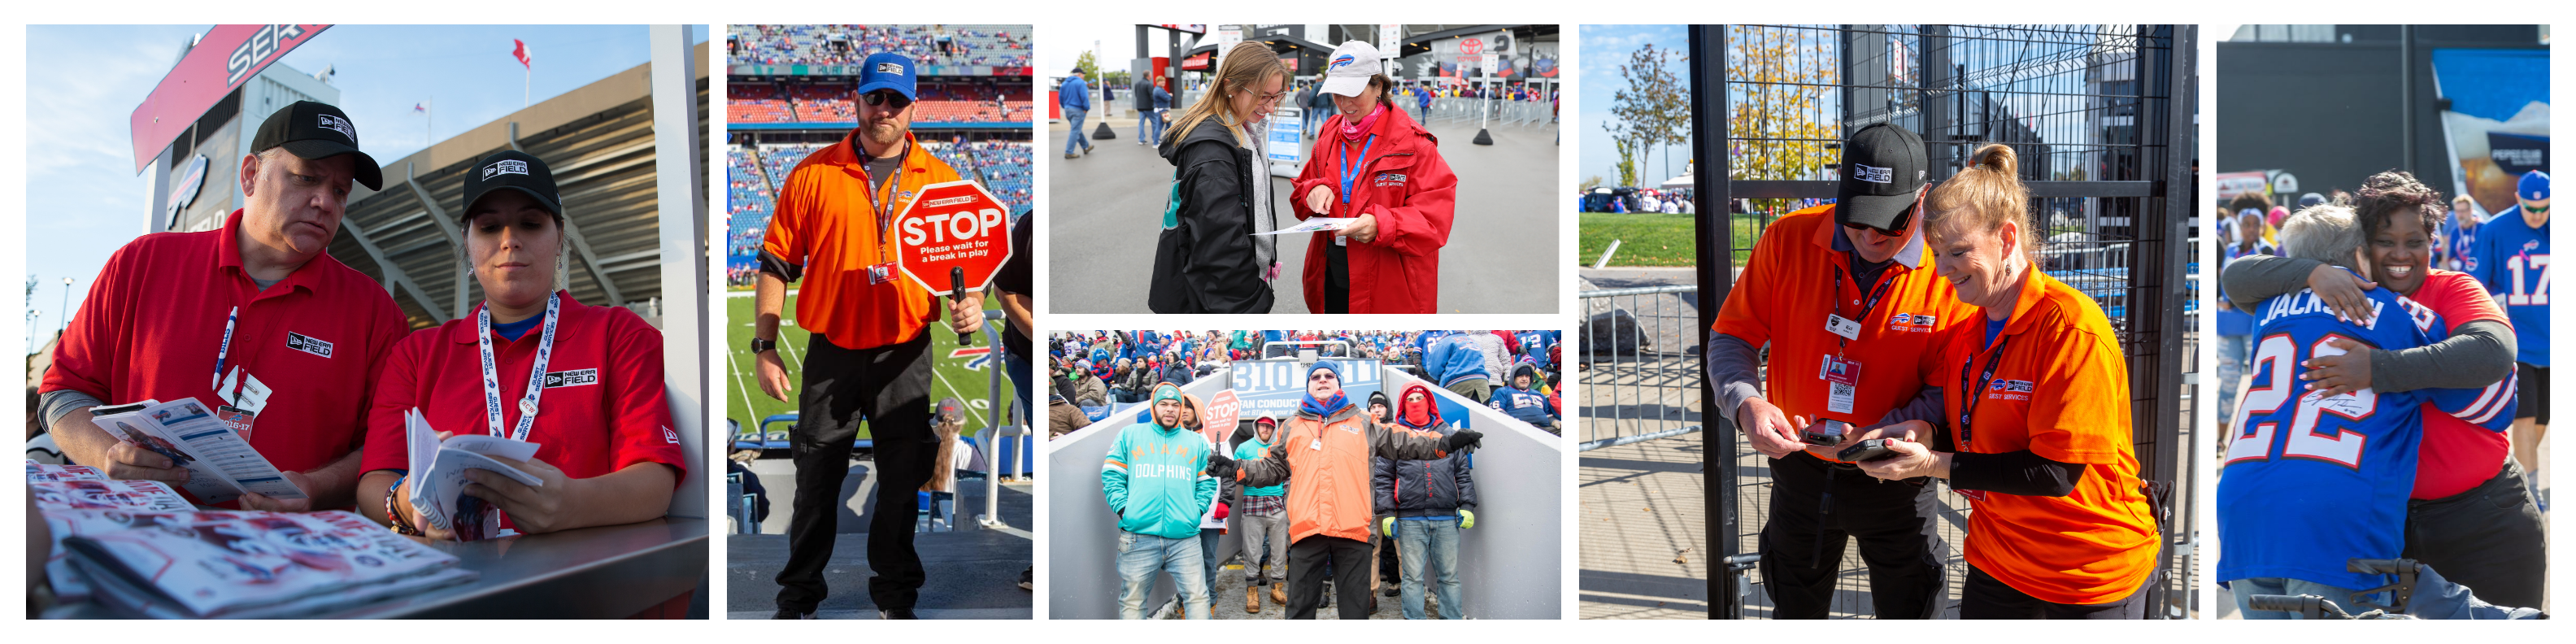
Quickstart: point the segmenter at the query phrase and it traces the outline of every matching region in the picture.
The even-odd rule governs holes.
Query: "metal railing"
[[[1581,385],[1582,451],[1682,435],[1701,430],[1698,400],[1701,357],[1696,355],[1705,335],[1697,324],[1696,308],[1682,298],[1698,289],[1690,285],[1579,291],[1583,317],[1576,335],[1580,341],[1576,360]]]

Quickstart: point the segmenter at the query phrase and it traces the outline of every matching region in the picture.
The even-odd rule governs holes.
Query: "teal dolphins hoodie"
[[[1125,531],[1174,539],[1197,537],[1201,518],[1216,498],[1219,482],[1205,473],[1210,453],[1208,441],[1195,432],[1148,422],[1124,427],[1105,457],[1101,478],[1108,505],[1120,515],[1119,528]]]

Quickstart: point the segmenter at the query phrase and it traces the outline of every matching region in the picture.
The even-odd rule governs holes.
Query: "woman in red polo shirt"
[[[1923,444],[1936,429],[1920,420],[1874,430],[1861,438],[1895,437],[1892,458],[1858,463],[1865,472],[1884,480],[1939,476],[1973,503],[1964,551],[1970,571],[1961,587],[1960,618],[2144,619],[2144,590],[2158,571],[2158,533],[2131,446],[2130,402],[2124,356],[2104,314],[2091,298],[2035,269],[2028,193],[2017,177],[2015,153],[2007,146],[1990,144],[1977,150],[1970,167],[1930,192],[1923,223],[1940,277],[1953,284],[1959,300],[1982,309],[1977,323],[1958,325],[1938,344],[1941,357],[1926,384],[1943,387],[1948,435],[1958,452],[1936,452]]]
[[[686,468],[665,397],[660,333],[624,308],[582,305],[559,288],[566,245],[558,192],[544,161],[524,153],[506,150],[483,158],[469,171],[465,187],[465,245],[471,267],[487,298],[473,315],[415,333],[394,347],[373,394],[359,507],[398,531],[445,539],[457,537],[424,525],[413,513],[402,481],[409,458],[404,431],[404,412],[416,409],[442,434],[478,432],[540,444],[532,461],[507,463],[543,481],[531,487],[488,471],[469,469],[463,494],[485,500],[502,512],[504,526],[529,534],[644,521],[662,516]]]

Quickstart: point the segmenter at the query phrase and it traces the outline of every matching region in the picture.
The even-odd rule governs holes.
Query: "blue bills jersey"
[[[2483,284],[2503,307],[2515,331],[2519,345],[2517,361],[2541,367],[2549,367],[2550,240],[2547,222],[2536,228],[2524,221],[2518,205],[2499,213],[2476,230],[2473,270],[2464,270]]]
[[[2400,350],[2439,342],[2448,328],[2431,309],[2382,288],[2368,292],[2377,312],[2367,324],[2342,323],[2310,290],[2267,299],[2257,311],[2252,383],[2245,392],[2232,426],[2232,441],[2223,456],[2218,491],[2221,580],[2279,577],[2357,589],[2383,585],[2378,576],[2346,572],[2347,558],[2398,558],[2403,547],[2407,503],[2414,484],[2425,403],[2491,430],[2502,430],[2513,418],[2515,378],[2511,377],[2481,390],[2433,389],[2391,393],[2367,389],[2330,398],[2305,391],[2297,375],[2310,358],[2345,353],[2327,342],[2341,336],[2381,350]]]

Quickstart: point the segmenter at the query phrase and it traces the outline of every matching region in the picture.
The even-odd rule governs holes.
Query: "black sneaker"
[[[779,608],[770,619],[777,620],[809,620],[816,619],[814,612],[801,612],[786,608]]]
[[[1016,585],[1023,590],[1033,590],[1034,583],[1033,578],[1033,569],[1025,567],[1018,580]]]
[[[879,618],[889,620],[914,620],[919,619],[910,608],[901,608],[897,609],[881,609],[879,612]]]
[[[1384,585],[1380,594],[1387,597],[1394,597],[1400,595],[1400,587],[1393,585]]]

